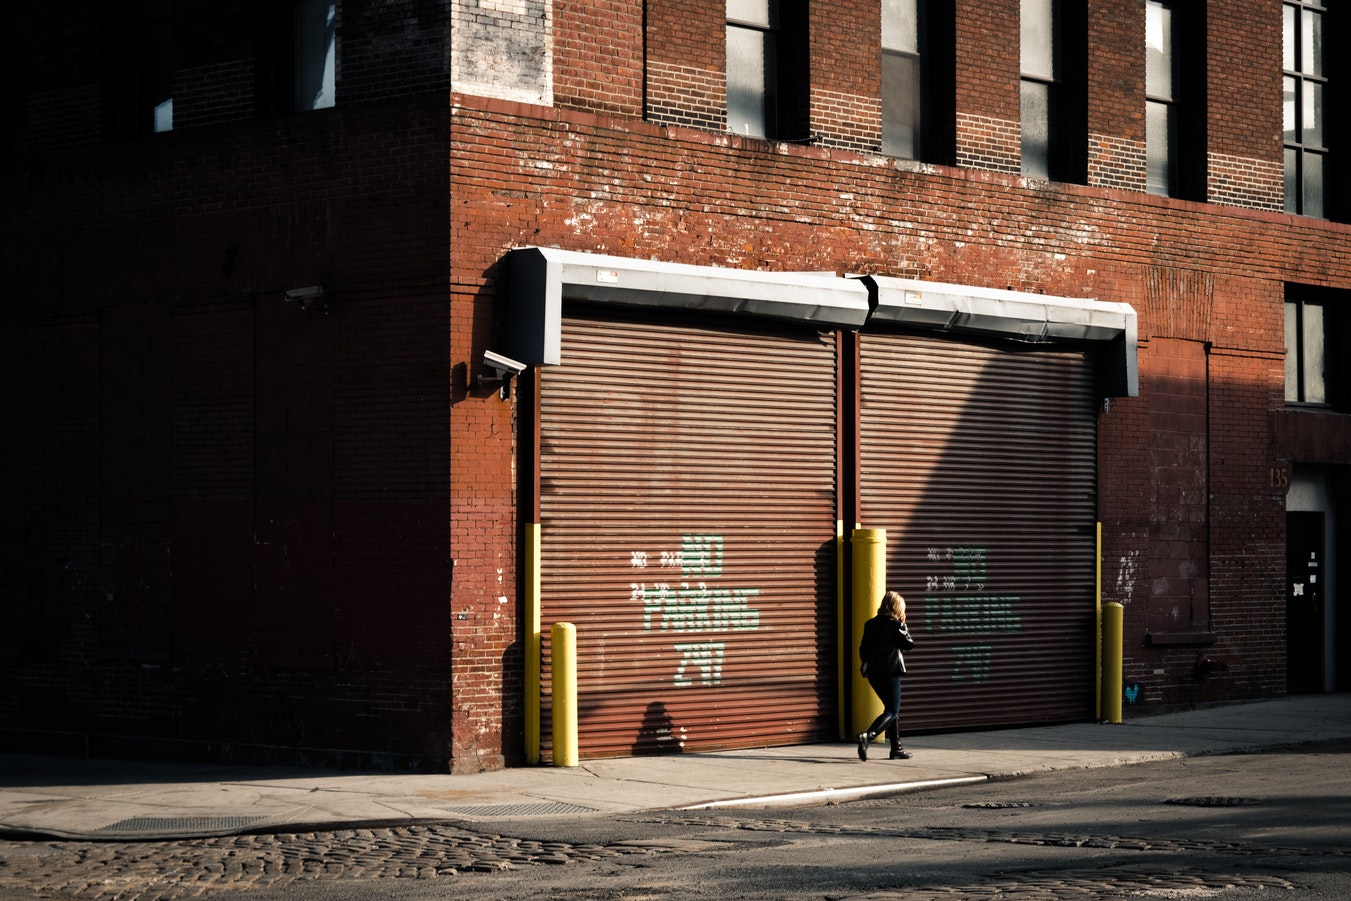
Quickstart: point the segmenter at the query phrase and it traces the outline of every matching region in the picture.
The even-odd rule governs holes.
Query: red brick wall
[[[646,1],[646,118],[654,122],[692,126],[720,131],[726,129],[726,5],[720,0],[670,0],[666,2]]]
[[[1208,82],[1204,89],[1208,145],[1196,152],[1204,166],[1209,201],[1255,209],[1280,210],[1282,187],[1278,77],[1254,82],[1253,71],[1279,73],[1280,21],[1271,8],[1238,0],[1208,7]],[[1143,192],[1145,188],[1144,110],[1144,13],[1134,0],[1091,0],[1086,4],[1090,64],[1087,88],[1088,185]],[[1019,80],[1020,62],[1019,6],[1013,3],[968,5],[957,14],[956,162],[963,167],[1010,173],[1020,172]],[[876,7],[816,2],[810,12],[811,132],[814,143],[875,153],[880,145],[880,19]],[[725,128],[725,29],[721,4],[689,1],[682,3],[649,5],[647,32],[647,119],[720,131]],[[568,26],[587,24],[567,5],[559,8],[561,61],[554,65],[561,85],[578,80],[578,59],[587,60],[586,47],[567,35]],[[612,67],[598,69],[612,79],[612,93],[628,91],[633,75],[631,55],[619,53]],[[558,103],[582,108],[619,109],[568,92]],[[621,34],[632,29],[624,10],[615,17]]]
[[[880,5],[836,1],[811,4],[809,27],[810,54],[808,64],[812,73],[810,127],[815,142],[830,146],[878,153],[881,145],[880,69],[881,65],[881,24]]]
[[[643,65],[644,61],[643,0],[555,0],[553,8],[554,49],[554,103],[561,106],[640,117],[643,113]]]
[[[29,20],[30,147],[44,150],[7,161],[0,226],[0,282],[6,285],[3,322],[17,359],[4,412],[24,442],[6,458],[21,477],[4,479],[0,646],[0,744],[77,751],[446,768],[452,747],[450,416],[446,20],[442,4],[409,1],[345,15],[338,107],[254,122],[251,4],[176,4],[181,24],[173,133],[105,143],[100,134],[100,6],[50,13],[35,8]],[[283,290],[317,284],[328,291],[310,310],[282,300]]]
[[[188,756],[208,747],[245,758],[336,754],[349,763],[444,766],[450,750],[449,323],[445,320],[445,175],[416,160],[444,136],[444,113],[404,107],[392,122],[375,115],[288,130],[291,146],[280,153],[263,142],[181,141],[147,161],[49,160],[39,204],[26,205],[24,233],[6,238],[16,257],[59,257],[62,265],[25,268],[15,290],[28,304],[17,326],[30,349],[17,394],[28,398],[15,427],[28,437],[23,507],[40,529],[25,530],[27,569],[7,597],[18,597],[14,640],[0,661],[10,700],[0,710],[4,729],[48,736],[68,749],[169,746]],[[199,184],[192,207],[179,200],[196,171],[228,168],[253,181],[249,192],[218,194]],[[306,311],[280,299],[283,288],[326,284],[325,305]],[[312,166],[314,193],[300,202],[271,173],[281,170],[302,182]],[[66,231],[50,213],[83,209],[82,230]],[[321,194],[319,175],[330,166],[353,179]],[[173,230],[141,216],[173,208]],[[404,132],[403,155],[387,139],[392,125]]]
[[[518,404],[477,383],[483,350],[499,341],[498,261],[524,243],[738,268],[877,273],[1125,302],[1140,312],[1141,397],[1114,400],[1099,419],[1105,595],[1126,605],[1127,674],[1151,706],[1281,693],[1284,649],[1272,624],[1283,603],[1283,505],[1270,471],[1304,454],[1344,460],[1345,417],[1283,412],[1280,303],[1284,282],[1351,286],[1350,228],[1266,212],[1279,162],[1279,71],[1241,61],[1271,58],[1274,24],[1235,0],[1211,8],[1210,185],[1218,207],[1144,195],[1142,22],[1137,2],[1090,2],[1090,187],[1022,183],[1018,173],[1018,4],[965,4],[957,23],[958,168],[905,166],[854,150],[868,144],[876,95],[874,12],[842,2],[812,5],[813,130],[821,147],[748,140],[724,134],[724,5],[716,0],[593,4],[555,3],[555,109],[446,94],[444,3],[345,6],[337,108],[256,122],[244,114],[252,59],[243,25],[212,32],[201,55],[181,58],[174,134],[101,145],[95,6],[33,56],[28,134],[40,157],[21,157],[4,184],[0,274],[11,289],[2,321],[21,360],[6,409],[26,443],[8,453],[25,478],[6,478],[4,595],[13,599],[0,639],[1,733],[102,748],[161,740],[217,756],[354,752],[364,762],[400,759],[467,772],[520,759],[522,725],[516,457]],[[609,56],[583,27],[633,33],[645,21],[646,122],[633,117],[642,98],[634,48]],[[1145,645],[1145,634],[1173,627],[1216,634],[1214,645]],[[283,288],[324,283],[325,303],[307,312],[280,301]],[[1223,658],[1229,668],[1198,679],[1201,653]],[[33,9],[32,30],[56,27],[56,14]]]
[[[453,267],[450,304],[450,346],[452,379],[450,437],[453,462],[449,482],[452,559],[453,715],[455,726],[451,765],[454,772],[470,772],[522,761],[523,656],[517,570],[520,527],[516,513],[516,395],[502,400],[496,383],[480,385],[483,350],[500,348],[492,300],[496,277],[495,260],[479,250],[478,234],[491,229],[486,220],[493,212],[451,180],[455,199],[452,260],[474,261],[468,267]],[[481,155],[453,141],[452,154],[462,153],[470,172]]]
[[[1143,5],[1135,0],[1090,0],[1087,4],[1088,28],[1091,43],[1087,90],[1088,184],[1105,188],[1141,191],[1145,190],[1145,105],[1144,12]]]
[[[57,41],[29,42],[26,59],[31,71],[27,81],[28,96],[15,98],[24,108],[26,118],[24,140],[29,149],[35,150],[97,140],[101,126],[98,47],[100,16],[92,10],[86,15],[74,15],[68,6],[38,5],[26,10],[29,35],[60,33],[64,39]]]
[[[1207,198],[1214,202],[1259,209],[1282,210],[1284,201],[1281,122],[1281,85],[1277,79],[1254,80],[1248,75],[1254,70],[1277,73],[1282,67],[1282,39],[1281,20],[1265,5],[1229,0],[1207,3],[1209,41],[1207,98],[1208,163]],[[1244,85],[1243,91],[1234,91],[1234,85]]]
[[[1207,126],[1211,151],[1228,156],[1280,163],[1282,151],[1281,80],[1276,78],[1253,79],[1253,71],[1279,73],[1282,67],[1282,20],[1278,11],[1266,4],[1234,0],[1210,0],[1206,3],[1208,42]]]
[[[451,16],[446,0],[382,0],[378,3],[338,2],[337,104],[356,104],[444,91],[450,79],[448,44]]]
[[[1016,174],[1020,169],[1020,25],[1018,4],[991,4],[967,5],[960,10],[956,20],[956,161],[959,166]]]
[[[1282,404],[1280,293],[1301,259],[1320,261],[1301,277],[1345,284],[1351,277],[1351,260],[1338,250],[1349,230],[1333,224],[1302,232],[1297,246],[1283,216],[1167,200],[1143,194],[1060,185],[1026,190],[1016,177],[946,168],[910,173],[846,152],[737,142],[718,135],[566,114],[560,123],[532,107],[459,98],[453,128],[454,155],[467,161],[452,174],[457,209],[454,269],[466,273],[486,271],[513,245],[540,244],[677,261],[756,268],[863,271],[1128,302],[1140,313],[1142,396],[1115,400],[1101,417],[1101,513],[1105,528],[1105,598],[1126,603],[1128,677],[1142,684],[1141,704],[1162,705],[1280,693],[1283,685],[1283,649],[1263,627],[1282,603],[1283,506],[1266,481],[1276,459],[1270,423]],[[1147,632],[1216,632],[1216,644],[1160,647],[1146,645]],[[549,175],[528,198],[505,189],[543,163]],[[1195,667],[1202,653],[1222,658],[1229,668],[1199,679]],[[456,303],[484,303],[477,290]]]
[[[179,46],[192,48],[191,54],[181,54],[186,63],[174,75],[175,127],[180,129],[200,125],[246,120],[253,117],[255,61],[254,55],[240,55],[239,48],[249,46],[255,21],[253,5],[245,0],[228,0],[216,6],[216,15],[207,17],[181,16],[176,26],[175,37]]]

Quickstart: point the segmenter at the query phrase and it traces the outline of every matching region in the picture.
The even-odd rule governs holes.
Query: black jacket
[[[910,650],[914,645],[906,623],[879,615],[870,619],[865,623],[859,651],[865,674],[873,676],[905,674],[906,669],[902,652]]]

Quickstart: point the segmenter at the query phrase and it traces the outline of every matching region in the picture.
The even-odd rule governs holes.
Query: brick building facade
[[[579,593],[602,611],[578,635],[611,629],[605,666],[583,662],[583,728],[608,733],[590,754],[727,746],[833,739],[849,697],[848,543],[788,575],[777,560],[872,527],[868,408],[893,421],[870,370],[926,352],[1001,367],[1045,360],[1028,392],[1055,396],[1044,414],[1090,436],[1071,468],[1087,466],[1086,515],[1039,509],[1036,491],[1003,497],[997,448],[951,496],[971,514],[925,536],[947,549],[926,571],[891,524],[888,569],[939,660],[906,693],[922,729],[1094,716],[1091,550],[1101,563],[1102,600],[1123,604],[1128,711],[1344,688],[1346,623],[1337,617],[1338,518],[1351,446],[1339,368],[1351,244],[1337,171],[1340,133],[1282,139],[1284,77],[1316,82],[1336,111],[1340,71],[1305,72],[1284,53],[1281,6],[1234,0],[1171,6],[1134,0],[1050,0],[1052,74],[1026,72],[1038,3],[920,3],[909,33],[873,5],[844,2],[474,0],[268,4],[175,0],[124,21],[94,5],[13,4],[4,22],[9,65],[0,250],[7,423],[0,526],[0,731],[6,748],[482,770],[534,760],[548,745],[549,620]],[[721,524],[698,511],[729,501],[718,462],[702,455],[672,487],[662,480],[704,445],[690,423],[736,413],[767,447],[795,428],[822,434],[811,479],[769,529],[738,508]],[[784,730],[741,707],[785,669],[775,634],[815,634]],[[780,425],[735,391],[759,386],[791,408],[815,383],[771,382],[820,343],[821,423]],[[687,586],[730,586],[697,627],[638,572],[652,552]],[[1008,504],[1061,529],[1032,542],[1018,523],[984,537],[980,511]],[[1323,165],[1326,198],[1288,200],[1289,158]],[[722,342],[788,365],[679,367]],[[1292,393],[1286,332],[1316,312],[1324,321],[1295,348],[1313,384]],[[943,328],[902,316],[928,286],[955,300]],[[1059,451],[1032,440],[1026,479],[1060,486]],[[1042,699],[1033,649],[1085,684]],[[735,477],[762,509],[788,477],[755,488],[757,466],[779,466],[777,450]],[[555,296],[531,296],[522,248],[540,248]],[[1127,334],[1068,333],[1083,318],[1129,310]],[[759,301],[817,291],[842,296],[840,313]],[[527,369],[502,383],[483,351],[517,353]],[[1052,303],[1036,337],[1014,313],[1040,296]],[[1325,35],[1338,35],[1337,10],[1299,1],[1286,17],[1327,16]],[[1056,395],[1062,354],[1090,397]],[[612,565],[611,530],[651,539]],[[912,119],[893,102],[908,73],[919,73]],[[652,408],[636,421],[658,438],[623,445],[630,410]],[[575,421],[612,445],[568,451]],[[980,546],[981,576],[944,569]],[[882,41],[899,32],[915,38],[887,66]],[[1015,427],[1022,414],[993,410],[986,431]],[[1030,124],[1040,98],[1058,112],[1042,132]],[[574,587],[573,568],[595,559],[595,584]],[[730,269],[745,286],[698,293]],[[1066,596],[1034,594],[1072,569]],[[648,527],[641,508],[660,505],[672,524]],[[1159,34],[1201,51],[1173,60]],[[1152,115],[1173,116],[1172,139],[1161,142]],[[887,281],[905,295],[888,326]],[[930,483],[965,465],[951,450]],[[620,374],[585,368],[582,347]],[[936,708],[977,698],[950,722]],[[144,63],[171,48],[164,77]],[[918,507],[926,519],[947,515],[936,499]],[[630,462],[633,481],[600,482]],[[1026,174],[1042,154],[1051,177]]]

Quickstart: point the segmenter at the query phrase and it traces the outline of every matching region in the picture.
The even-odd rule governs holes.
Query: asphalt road
[[[1351,897],[1351,742],[1247,755],[1203,757],[1122,767],[1074,771],[816,807],[635,814],[597,818],[552,818],[286,835],[249,835],[178,842],[0,842],[0,899],[143,899],[230,898],[252,901],[391,899],[748,899],[812,899],[892,901],[933,898],[1061,899],[1343,899]]]

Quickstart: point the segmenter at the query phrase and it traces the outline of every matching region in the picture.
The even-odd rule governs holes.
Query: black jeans
[[[867,733],[874,736],[891,727],[888,734],[894,748],[899,747],[899,712],[902,694],[902,676],[898,674],[883,676],[868,676],[868,682],[884,706],[884,710],[873,722]]]

